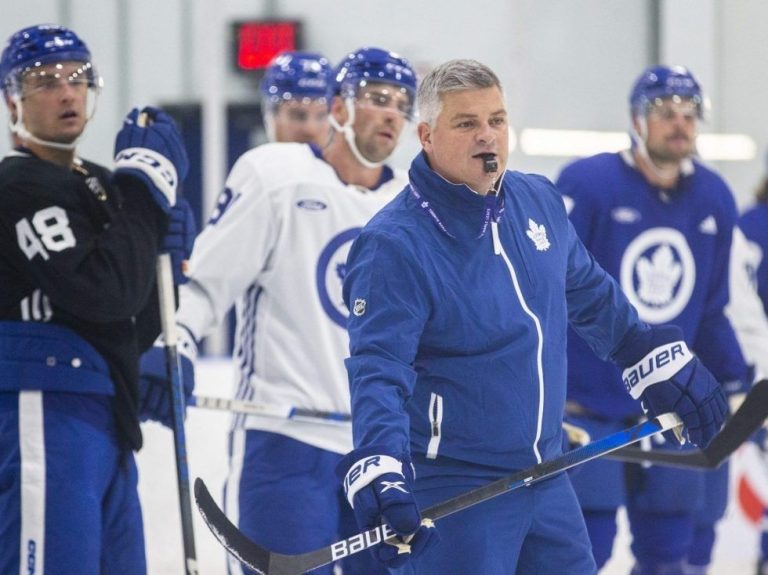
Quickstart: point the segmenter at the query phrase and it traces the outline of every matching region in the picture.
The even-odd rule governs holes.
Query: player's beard
[[[686,136],[687,144],[686,146],[669,145],[666,141],[659,145],[651,147],[647,147],[649,156],[653,162],[657,165],[673,164],[678,163],[693,155],[695,151],[695,139]]]

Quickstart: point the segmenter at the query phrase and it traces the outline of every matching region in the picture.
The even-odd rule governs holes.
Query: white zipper
[[[443,416],[443,397],[435,393],[431,393],[430,398],[428,418],[430,423],[431,437],[428,445],[426,457],[429,459],[436,459],[439,446],[441,439],[441,428]]]
[[[502,257],[510,273],[515,291],[519,302],[523,310],[534,322],[538,339],[536,360],[539,391],[539,400],[537,412],[537,423],[536,436],[533,445],[533,449],[538,463],[542,463],[542,459],[538,445],[541,438],[543,416],[544,394],[543,355],[543,333],[539,319],[528,306],[525,300],[520,287],[515,269],[504,250],[499,236],[498,223],[494,221],[491,224],[494,254]]]

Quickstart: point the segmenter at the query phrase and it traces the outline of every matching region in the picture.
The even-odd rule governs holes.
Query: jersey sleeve
[[[260,177],[259,164],[264,158],[251,152],[240,158],[230,172],[217,205],[206,226],[196,239],[189,263],[189,282],[180,287],[180,304],[176,321],[188,328],[196,339],[202,339],[221,323],[237,298],[252,284],[257,281],[268,265],[270,254],[276,242],[280,226],[279,213]]]
[[[355,448],[371,446],[385,446],[394,453],[409,453],[409,420],[404,407],[410,398],[416,381],[416,373],[412,366],[416,356],[420,339],[428,317],[427,299],[422,288],[425,284],[406,247],[382,234],[369,234],[365,230],[353,245],[348,258],[348,270],[343,289],[344,301],[351,311],[348,323],[350,342],[350,357],[345,361],[349,377],[353,420],[353,435]]]
[[[0,232],[9,257],[21,275],[14,283],[19,290],[40,289],[57,309],[88,321],[103,323],[131,318],[143,308],[154,282],[155,262],[161,237],[167,224],[166,217],[154,204],[144,186],[136,181],[136,189],[117,189],[104,179],[99,183],[105,188],[108,199],[102,204],[91,199],[93,193],[82,179],[70,175],[57,182],[44,182],[35,178],[6,186],[0,192],[3,197]]]
[[[723,205],[717,227],[722,235],[718,244],[712,264],[711,283],[709,287],[701,321],[692,344],[693,351],[698,355],[704,364],[721,383],[745,378],[747,372],[747,366],[733,328],[725,313],[725,309],[729,299],[729,282],[723,279],[729,277],[733,235],[737,217],[736,207],[728,187],[723,188]]]
[[[635,309],[627,299],[619,285],[598,263],[586,248],[575,231],[573,225],[568,222],[568,240],[569,250],[566,283],[566,294],[569,322],[574,331],[587,343],[597,356],[604,360],[610,360],[622,342],[633,337],[633,333],[647,330],[647,326],[639,318]]]

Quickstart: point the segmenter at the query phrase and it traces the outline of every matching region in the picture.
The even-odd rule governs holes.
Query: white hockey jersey
[[[217,208],[196,241],[189,267],[190,283],[181,286],[177,322],[189,330],[198,342],[220,324],[235,301],[237,318],[235,353],[237,372],[234,396],[239,399],[284,407],[288,406],[349,413],[349,389],[344,360],[349,354],[345,307],[341,292],[348,250],[364,224],[408,183],[406,173],[386,168],[379,186],[373,190],[342,183],[334,170],[309,144],[265,144],[242,155],[231,170]],[[238,415],[233,418],[233,428],[258,429],[278,433],[324,449],[344,454],[352,448],[351,427]]]

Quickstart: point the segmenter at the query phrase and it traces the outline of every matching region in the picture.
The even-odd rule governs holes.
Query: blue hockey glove
[[[186,264],[191,254],[196,234],[196,226],[193,211],[184,198],[178,198],[177,203],[171,208],[170,213],[168,229],[162,243],[161,251],[170,254],[171,258],[174,284],[178,285],[186,283],[190,280],[186,275]]]
[[[116,138],[114,151],[115,159],[115,168],[114,175],[117,181],[125,177],[138,178],[146,185],[156,203],[167,213],[176,202],[176,194],[179,183],[184,179],[188,171],[189,163],[183,141],[171,117],[157,108],[146,107],[139,111],[136,107],[128,114],[121,129]],[[146,125],[139,126],[139,114],[146,114],[148,118]]]
[[[686,435],[689,441],[702,448],[706,447],[722,426],[727,413],[727,402],[721,386],[704,366],[690,351],[682,338],[682,331],[676,326],[669,325],[652,328],[650,340],[644,357],[623,371],[623,379],[627,390],[634,399],[640,399],[644,409],[650,418],[673,410],[683,421]],[[675,441],[672,432],[664,432],[668,440]]]
[[[170,428],[172,427],[172,417],[173,409],[171,387],[167,374],[164,343],[161,336],[150,349],[143,354],[140,361],[139,398],[139,421],[155,420]],[[197,346],[194,340],[186,329],[180,327],[177,348],[181,372],[181,376],[185,401],[185,410],[194,389],[194,367],[193,363],[197,354]]]
[[[339,475],[344,475],[344,489],[361,530],[367,530],[385,523],[399,536],[397,543],[381,544],[370,549],[375,558],[391,568],[397,568],[405,564],[409,558],[418,556],[439,541],[439,534],[430,520],[422,521],[417,504],[412,494],[413,473],[410,462],[385,454],[386,450],[373,447],[351,452],[340,462],[337,468]]]

